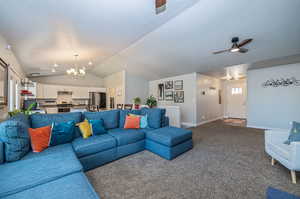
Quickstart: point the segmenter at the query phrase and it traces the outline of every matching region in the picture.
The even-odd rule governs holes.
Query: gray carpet
[[[270,157],[264,153],[264,139],[262,130],[244,128],[224,125],[222,121],[217,121],[192,129],[193,133],[194,147],[192,150],[171,161],[165,160],[150,152],[144,151],[127,157],[87,172],[87,176],[102,199],[203,199],[246,199],[265,198],[265,191],[268,185],[300,196],[300,177],[298,172],[298,185],[292,184],[289,171],[279,164],[272,167],[270,161]]]

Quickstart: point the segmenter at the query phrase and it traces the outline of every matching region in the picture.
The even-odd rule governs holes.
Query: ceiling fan
[[[218,54],[226,52],[233,52],[231,53],[237,52],[244,53],[248,52],[248,49],[244,48],[241,48],[244,46],[251,42],[252,42],[253,39],[249,38],[251,39],[246,39],[239,43],[239,37],[233,37],[231,41],[232,43],[232,47],[228,49],[219,51],[213,52],[213,54]]]
[[[167,0],[155,0],[156,15],[157,14],[158,14],[166,10],[166,6]]]

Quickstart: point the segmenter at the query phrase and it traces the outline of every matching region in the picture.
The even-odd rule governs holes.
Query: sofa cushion
[[[38,128],[40,127],[52,125],[53,122],[57,122],[57,123],[73,121],[76,123],[78,123],[82,121],[82,116],[80,112],[71,112],[73,113],[68,113],[50,114],[34,114],[30,116],[31,122],[31,127],[34,128]]]
[[[30,147],[30,141],[28,132],[28,128],[29,126],[22,122],[15,120],[7,120],[7,121],[0,123],[0,141],[4,143],[4,154],[5,160],[6,162],[10,162],[18,160],[22,158],[29,151]]]
[[[73,140],[72,144],[76,154],[78,158],[82,157],[100,152],[116,147],[116,140],[111,136],[107,134],[102,134],[104,135],[94,135],[86,139],[80,137]]]
[[[147,115],[148,117],[148,126],[151,128],[160,128],[162,121],[161,123],[162,113],[163,109],[155,108],[142,108],[141,110],[141,114],[143,115]]]
[[[85,118],[89,120],[98,120],[103,119],[104,123],[104,127],[107,129],[119,128],[119,110],[108,110],[110,111],[92,112],[85,112],[83,113]]]
[[[3,198],[6,199],[73,199],[77,198],[84,199],[100,199],[96,193],[84,174],[81,172],[77,172],[72,174],[44,184],[23,191]]]
[[[0,198],[9,195],[52,181],[64,176],[77,172],[82,170],[82,167],[75,154],[70,143],[64,145],[60,145],[53,147],[51,147],[40,153],[35,153],[31,152],[27,155],[21,160],[14,162],[0,165],[0,182],[6,182],[4,183],[0,183]]]
[[[141,115],[141,110],[120,110],[120,117],[119,124],[119,128],[124,128],[126,117],[128,114],[134,114]]]
[[[117,141],[117,146],[120,146],[137,142],[141,140],[145,139],[145,133],[139,130],[133,129],[112,129],[108,131],[108,134],[114,137]]]
[[[192,132],[189,130],[184,129],[180,128],[172,127],[163,127],[165,128],[156,129],[152,131],[147,132],[146,135],[146,139],[149,139],[158,143],[171,147],[181,143],[190,139],[192,139]]]

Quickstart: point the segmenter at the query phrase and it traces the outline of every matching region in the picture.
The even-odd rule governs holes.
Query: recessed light
[[[89,60],[88,65],[92,66],[90,65],[94,64],[90,61]]]
[[[54,67],[58,67],[58,63],[57,65],[55,62]]]
[[[56,72],[55,68],[53,68],[52,71],[54,74]]]

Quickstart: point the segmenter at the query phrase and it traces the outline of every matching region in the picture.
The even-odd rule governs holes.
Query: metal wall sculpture
[[[284,79],[285,78],[277,79],[272,79],[268,80],[261,85],[265,88],[268,87],[278,87],[282,86],[280,87],[295,86],[300,86],[300,80],[298,80],[294,77],[290,77],[292,78],[288,78]]]

